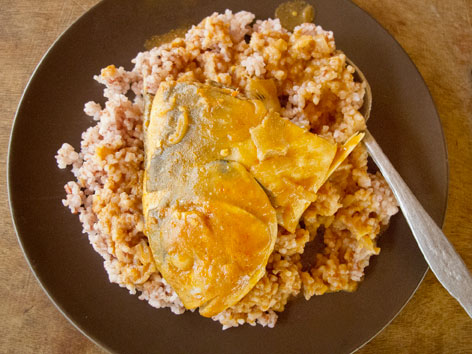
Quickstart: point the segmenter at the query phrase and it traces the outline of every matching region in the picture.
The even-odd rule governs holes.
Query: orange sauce
[[[184,26],[174,29],[173,29],[166,33],[162,34],[155,35],[146,40],[143,47],[147,50],[150,50],[155,47],[158,47],[166,43],[170,43],[177,38],[182,38],[186,35],[184,34],[192,27],[187,25],[188,26]]]
[[[282,3],[276,8],[275,13],[275,17],[279,19],[283,27],[290,31],[292,31],[297,26],[303,23],[313,22],[315,13],[314,8],[303,0],[295,0]]]

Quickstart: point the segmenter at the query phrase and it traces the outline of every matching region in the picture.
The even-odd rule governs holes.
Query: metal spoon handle
[[[383,152],[378,144],[370,133],[367,130],[364,139],[364,143],[369,153],[378,167],[391,188],[394,194],[418,244],[429,266],[440,282],[461,305],[472,319],[472,277],[462,259],[457,253],[442,231],[435,223],[419,202]]]

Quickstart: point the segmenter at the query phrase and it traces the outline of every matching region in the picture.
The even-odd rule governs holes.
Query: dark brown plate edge
[[[111,353],[116,353],[110,347],[103,343],[95,336],[86,332],[69,314],[56,300],[52,294],[43,283],[41,277],[36,272],[25,249],[17,228],[17,222],[14,208],[12,207],[11,192],[11,184],[12,172],[10,166],[10,162],[12,142],[15,136],[15,129],[19,114],[25,98],[25,95],[34,79],[37,71],[42,65],[58,42],[60,42],[69,30],[79,25],[87,15],[95,11],[109,0],[102,0],[85,12],[63,31],[50,46],[40,60],[33,71],[23,91],[16,110],[13,121],[8,145],[7,158],[7,180],[8,202],[13,226],[20,248],[27,263],[35,278],[44,292],[60,313],[83,335],[99,347]],[[436,104],[427,84],[416,65],[407,52],[390,32],[381,25],[378,20],[365,10],[351,0],[344,0],[356,7],[372,19],[386,35],[390,36],[394,41],[395,45],[407,56],[427,89],[429,97],[434,107],[434,111],[438,120],[443,143],[443,151],[445,156],[444,165],[446,172],[446,193],[440,225],[443,228],[449,201],[449,185],[450,180],[449,157],[445,135],[440,116],[437,109]],[[393,322],[411,300],[422,283],[430,268],[427,264],[424,273],[410,296],[391,319],[370,338],[365,342],[353,350],[351,354],[362,348],[376,337],[387,327]]]
[[[449,167],[449,156],[447,146],[447,142],[442,124],[436,103],[425,80],[414,61],[413,61],[408,53],[398,41],[393,34],[392,34],[374,17],[367,11],[362,8],[351,0],[346,0],[362,11],[374,21],[385,33],[387,35],[393,38],[396,46],[409,58],[422,82],[425,86],[434,108],[436,115],[436,117],[439,121],[441,136],[444,143],[443,145],[445,158],[444,163],[444,167],[446,171],[446,196],[443,209],[444,209],[439,226],[443,228],[449,203],[450,170]],[[376,337],[397,318],[416,293],[430,269],[429,265],[427,264],[423,275],[419,281],[416,287],[403,305],[393,317],[376,333],[367,341],[352,351],[350,354],[353,354],[362,348],[370,342]],[[371,159],[370,155],[368,159]]]
[[[43,282],[41,276],[36,271],[25,248],[17,228],[17,220],[11,197],[11,183],[12,173],[10,163],[12,144],[16,134],[15,130],[22,105],[24,104],[25,96],[35,78],[37,72],[58,42],[60,42],[68,31],[74,27],[80,25],[84,18],[104,4],[107,0],[101,0],[86,11],[75,20],[56,38],[43,55],[33,71],[22,93],[15,112],[9,139],[7,155],[7,186],[8,202],[13,228],[15,232],[18,243],[29,268],[40,287],[51,302],[55,307],[69,322],[76,329],[89,340],[102,349],[111,353],[117,353],[93,335],[86,332],[69,314],[56,300],[50,291]]]

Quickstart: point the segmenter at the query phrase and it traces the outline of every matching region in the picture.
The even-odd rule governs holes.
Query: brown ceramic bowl
[[[349,353],[368,341],[395,317],[415,291],[427,270],[427,266],[401,214],[393,217],[389,229],[380,238],[381,255],[374,257],[357,292],[328,294],[309,300],[297,299],[289,304],[274,329],[246,326],[222,331],[220,324],[190,312],[177,316],[166,309],[155,309],[118,286],[109,282],[99,255],[94,252],[81,228],[78,218],[62,206],[63,185],[73,177],[70,172],[56,168],[54,155],[63,142],[69,142],[78,147],[82,131],[94,123],[83,114],[83,103],[92,99],[103,103],[102,88],[91,78],[103,67],[112,63],[130,68],[130,60],[141,50],[146,39],[155,34],[164,33],[182,24],[195,23],[213,12],[227,9],[253,11],[259,19],[272,16],[279,1],[259,0],[105,0],[84,15],[61,36],[41,62],[28,85],[18,110],[11,137],[8,172],[10,204],[19,240],[32,270],[53,302],[75,326],[92,340],[113,352],[132,353]],[[446,149],[439,119],[426,85],[414,65],[396,41],[370,16],[347,0],[317,0],[314,4],[316,11],[316,22],[335,33],[336,43],[365,73],[372,87],[373,105],[369,128],[418,198],[437,222],[441,226],[446,206],[448,175]]]

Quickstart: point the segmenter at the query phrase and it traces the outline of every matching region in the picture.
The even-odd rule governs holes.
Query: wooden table
[[[18,245],[11,221],[7,200],[6,179],[7,148],[13,116],[22,92],[32,71],[43,54],[61,32],[98,0],[18,0],[14,1],[0,0],[0,128],[0,186],[0,223],[3,233],[0,242],[0,353],[103,353],[103,351],[77,331],[58,311],[44,293],[30,271]],[[472,270],[472,54],[472,0],[354,0],[357,4],[371,14],[397,39],[413,60],[424,77],[438,108],[446,137],[449,155],[450,173],[449,201],[444,231]],[[397,318],[380,334],[363,348],[358,353],[472,353],[472,321],[440,285],[430,272],[413,298]]]

